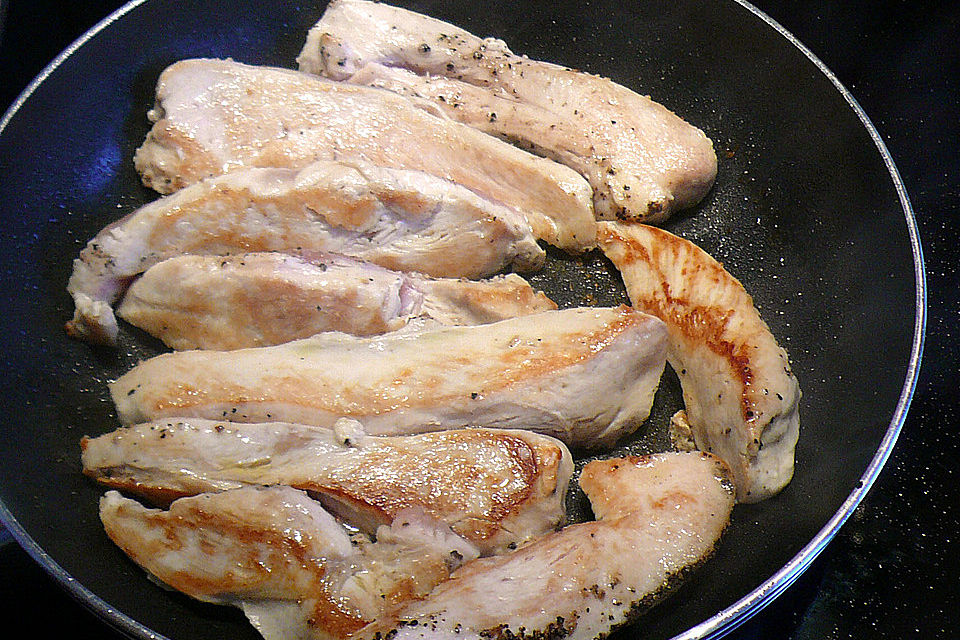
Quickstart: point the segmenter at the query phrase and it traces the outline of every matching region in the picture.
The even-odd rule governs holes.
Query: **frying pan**
[[[899,176],[875,130],[851,96],[805,48],[752,6],[731,0],[646,0],[627,11],[615,0],[515,4],[499,0],[477,3],[458,0],[400,3],[482,34],[504,38],[515,51],[607,76],[653,97],[704,130],[713,139],[721,162],[716,186],[701,205],[670,220],[666,227],[704,247],[742,281],[790,356],[804,392],[795,479],[780,495],[757,505],[739,505],[715,556],[621,638],[715,637],[731,630],[790,585],[826,545],[871,485],[894,445],[916,381],[923,336],[925,301],[922,259],[913,215]],[[196,1],[152,0],[127,4],[68,49],[28,88],[0,123],[0,208],[4,232],[0,256],[6,331],[1,332],[3,420],[0,431],[0,517],[19,543],[77,599],[134,638],[258,638],[237,610],[201,604],[159,588],[105,538],[95,509],[102,491],[80,474],[78,439],[117,427],[105,384],[160,348],[157,343],[126,327],[116,351],[67,340],[61,328],[73,309],[64,288],[76,253],[102,226],[157,196],[141,186],[129,160],[149,128],[145,118],[158,72],[177,59],[199,56],[232,57],[242,62],[291,66],[305,33],[322,13],[323,5],[247,0],[222,4]],[[596,253],[574,260],[552,251],[549,268],[531,279],[564,306],[619,303],[625,299],[616,271]],[[668,371],[648,423],[615,453],[663,449],[666,419],[681,403],[677,381]],[[573,491],[569,503],[574,518],[586,517],[582,496]]]

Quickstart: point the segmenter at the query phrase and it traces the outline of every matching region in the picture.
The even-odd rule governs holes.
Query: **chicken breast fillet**
[[[68,287],[77,308],[66,328],[71,335],[97,342],[114,343],[118,330],[112,307],[133,278],[161,260],[183,254],[225,254],[255,251],[291,251],[335,252],[367,260],[391,269],[417,271],[440,277],[480,277],[496,273],[508,265],[524,271],[542,266],[545,256],[522,215],[482,198],[465,188],[422,172],[380,168],[364,162],[321,162],[300,169],[243,169],[190,186],[177,193],[148,204],[105,228],[87,244],[74,264]]]
[[[474,426],[530,429],[553,436],[572,446],[604,447],[636,429],[647,418],[665,361],[666,333],[662,321],[626,307],[550,311],[480,326],[433,328],[414,333],[395,333],[373,338],[356,338],[332,332],[278,346],[225,352],[191,351],[160,355],[143,362],[109,386],[122,423],[131,424],[178,416],[258,422],[277,420],[330,427],[341,417],[357,418],[372,435],[390,435]]]
[[[702,132],[657,103],[605,78],[516,55],[500,39],[480,38],[450,24],[414,12],[367,0],[333,0],[312,30],[298,59],[301,70],[344,81],[375,85],[426,98],[448,116],[567,164],[589,180],[594,190],[594,205],[599,218],[659,222],[679,208],[691,207],[707,193],[716,177],[717,159],[711,142]],[[425,77],[418,80],[395,70],[385,74],[383,67],[406,69]],[[379,70],[367,69],[370,64],[382,65]]]
[[[228,60],[182,60],[162,72],[157,87],[157,105],[149,115],[155,124],[134,159],[146,185],[166,194],[207,177],[250,166],[301,167],[314,161],[361,158],[379,166],[414,169],[463,185],[488,200],[498,202],[526,216],[538,238],[570,251],[582,251],[595,246],[595,230],[590,187],[580,175],[564,166],[533,155],[436,114],[436,109],[424,101],[419,103],[387,91],[338,83],[286,69],[245,65]]]
[[[452,325],[485,323],[556,308],[556,304],[514,273],[488,280],[437,279],[389,270],[375,265],[331,254],[306,257],[272,253],[253,253],[227,257],[187,255],[171,258],[151,267],[131,285],[117,309],[119,317],[157,337],[174,349],[209,349],[224,350],[280,344],[327,331],[339,331],[359,336],[377,335],[402,328],[414,318],[422,317]]]
[[[681,380],[686,416],[678,416],[678,424],[688,423],[697,448],[717,454],[730,466],[736,479],[738,501],[756,502],[774,495],[790,482],[794,467],[794,451],[798,439],[800,389],[785,350],[779,346],[742,285],[716,261],[692,243],[660,229],[648,226],[600,223],[600,241],[602,249],[621,272],[632,305],[665,321],[670,335],[668,360]]]
[[[340,428],[335,430],[284,423],[244,424],[198,419],[176,419],[138,425],[81,441],[83,472],[107,487],[136,493],[159,505],[180,497],[257,485],[285,485],[307,491],[337,516],[371,534],[394,519],[404,509],[417,508],[447,525],[486,554],[503,551],[546,533],[562,523],[567,485],[573,468],[571,454],[559,440],[525,431],[473,429],[394,437],[365,436],[361,430]]]
[[[108,536],[136,563],[168,586],[202,601],[239,606],[267,640],[287,640],[299,638],[340,639],[428,592],[463,561],[476,557],[476,549],[430,518],[410,510],[398,516],[391,527],[380,527],[376,543],[348,535],[345,529],[305,493],[288,487],[249,488],[183,498],[172,503],[170,510],[148,509],[112,490],[101,499],[100,516]]]
[[[392,619],[383,619],[355,633],[358,638],[372,638],[468,640],[522,638],[563,638],[570,640],[602,639],[662,597],[680,574],[708,558],[728,522],[735,500],[729,468],[715,456],[698,452],[666,454],[594,461],[585,466],[580,481],[599,520],[572,525],[503,556],[473,560],[460,568],[424,598],[410,603]]]

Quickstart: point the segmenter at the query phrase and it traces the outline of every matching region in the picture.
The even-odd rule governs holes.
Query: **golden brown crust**
[[[344,446],[328,440],[317,430],[315,443],[309,439],[311,428],[294,425],[243,425],[187,426],[186,422],[155,430],[153,422],[82,441],[84,473],[105,486],[141,496],[154,505],[167,506],[176,498],[249,486],[282,485],[305,491],[331,511],[373,535],[380,525],[388,525],[408,509],[419,510],[444,523],[485,552],[516,545],[557,525],[562,518],[562,500],[572,468],[569,453],[558,441],[523,431],[496,429],[462,429],[391,438],[365,437]],[[231,443],[249,440],[252,448],[230,449]],[[222,439],[228,449],[218,450]]]
[[[134,159],[136,168],[140,172],[143,184],[162,194],[170,194],[205,178],[220,174],[220,170],[213,163],[211,159],[206,158],[190,166],[184,166],[179,163],[175,172],[166,171],[162,168],[165,163],[162,156],[166,154],[178,155],[182,154],[197,158],[203,149],[192,137],[181,131],[166,119],[161,119],[147,135],[144,145],[137,152]]]
[[[410,394],[404,389],[397,393],[393,389],[402,388],[408,378],[418,378],[417,387],[424,390],[438,388],[442,382],[439,377],[428,378],[423,372],[409,368],[399,371],[393,380],[386,381],[380,393],[371,396],[361,389],[352,394],[345,388],[332,397],[312,385],[305,385],[302,376],[276,373],[256,389],[249,388],[231,376],[223,377],[210,370],[204,373],[202,387],[188,382],[191,378],[198,379],[192,357],[207,358],[201,352],[183,352],[160,356],[152,360],[182,371],[184,375],[174,389],[166,388],[141,400],[147,413],[152,416],[179,415],[193,407],[211,404],[241,406],[251,402],[264,404],[279,401],[300,407],[332,411],[343,417],[353,417],[462,402],[462,397],[440,397],[428,393]],[[564,341],[564,350],[544,350],[535,339],[518,345],[501,354],[498,368],[485,379],[484,393],[493,394],[516,384],[567,368],[591,358],[629,328],[650,319],[621,304],[615,317],[595,331],[584,333],[575,341]],[[468,357],[449,354],[446,362],[464,365],[473,363]],[[241,358],[244,351],[226,352],[224,358],[234,354]]]
[[[779,346],[742,284],[718,262],[693,243],[656,227],[605,222],[598,224],[601,248],[621,272],[633,306],[662,319],[668,327],[670,347],[667,357],[680,378],[688,421],[698,448],[719,454],[736,473],[739,500],[752,502],[772,496],[792,479],[794,450],[799,430],[798,404],[801,394],[785,350]]]
[[[470,455],[457,456],[453,453],[459,445],[469,451],[472,441],[481,440],[484,447],[496,447],[506,455],[501,457],[504,477],[509,477],[513,491],[496,491],[497,500],[478,518],[473,518],[450,525],[455,532],[475,542],[487,541],[501,530],[501,524],[508,516],[519,511],[524,505],[553,493],[557,487],[556,469],[563,452],[557,446],[534,447],[529,442],[509,434],[492,431],[458,430],[426,434],[420,437],[438,444],[437,450],[444,453],[430,461],[431,465],[444,469],[444,474],[461,478],[478,478],[486,474],[478,465],[484,462]],[[356,509],[373,513],[378,520],[389,522],[404,508],[415,506],[426,507],[428,513],[453,511],[470,499],[469,495],[439,495],[436,500],[453,506],[437,509],[435,505],[411,502],[409,491],[398,492],[391,482],[372,477],[359,484],[355,476],[341,481],[334,477],[323,483],[295,483],[294,487],[321,493],[350,504]],[[369,451],[364,457],[363,465],[378,469],[387,458],[397,454],[387,445]],[[494,487],[477,491],[481,494],[491,493]],[[423,472],[429,476],[429,470],[424,468]]]
[[[314,573],[317,583],[321,582],[325,572],[324,567],[310,558],[306,543],[299,543],[279,530],[247,525],[243,520],[225,517],[220,513],[206,512],[201,501],[195,499],[181,505],[174,516],[171,512],[150,511],[141,516],[147,526],[161,530],[164,535],[155,537],[133,536],[134,546],[126,545],[127,536],[124,531],[124,514],[130,507],[122,504],[118,509],[119,517],[104,519],[105,530],[108,536],[133,559],[150,558],[177,551],[191,544],[186,539],[193,536],[200,537],[206,532],[219,532],[258,551],[250,551],[250,561],[243,563],[244,575],[213,573],[215,578],[205,579],[203,572],[186,571],[168,573],[161,578],[172,587],[196,598],[236,590],[239,585],[249,585],[258,579],[265,582],[270,578],[269,563],[253,559],[258,552],[268,550],[271,557],[281,564],[292,558],[305,571]]]
[[[751,343],[740,336],[730,339],[729,328],[734,308],[755,307],[752,298],[737,279],[727,272],[719,262],[688,241],[656,227],[642,225],[645,232],[652,237],[649,245],[640,244],[621,234],[611,225],[601,225],[598,236],[600,245],[622,271],[638,264],[650,270],[649,280],[660,283],[659,289],[646,290],[636,289],[631,293],[631,303],[636,308],[664,320],[671,328],[680,332],[686,340],[703,346],[722,358],[743,391],[740,401],[743,418],[747,422],[754,422],[757,390],[752,385],[754,375],[751,366]],[[684,291],[671,286],[672,275],[668,271],[678,264],[683,265],[681,276],[696,279],[696,284]],[[724,292],[725,299],[702,304],[702,292],[708,289]]]

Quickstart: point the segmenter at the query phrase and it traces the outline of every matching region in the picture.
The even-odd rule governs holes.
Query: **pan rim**
[[[787,563],[755,589],[730,606],[675,637],[674,640],[710,639],[722,637],[738,628],[790,587],[828,545],[870,490],[890,456],[903,426],[917,384],[925,337],[927,314],[927,292],[923,253],[915,214],[903,181],[891,155],[874,124],[852,94],[820,59],[791,33],[767,14],[746,0],[732,0],[776,31],[789,43],[798,49],[834,86],[857,116],[877,148],[892,180],[904,215],[914,263],[915,295],[915,312],[913,338],[905,379],[892,418],[876,453],[854,489],[820,531]],[[15,541],[78,602],[105,622],[128,635],[153,640],[171,640],[116,609],[77,581],[34,541],[0,499],[0,521]],[[109,26],[148,0],[130,0],[93,26],[51,61],[14,101],[0,120],[0,134],[37,88],[75,52]]]
[[[824,527],[789,561],[778,571],[751,592],[732,605],[683,633],[675,636],[673,640],[713,639],[727,635],[746,622],[791,586],[813,562],[835,536],[870,490],[890,456],[903,426],[917,384],[925,337],[927,306],[926,278],[922,248],[914,210],[902,179],[890,153],[872,121],[852,94],[816,55],[785,28],[764,12],[746,0],[733,0],[766,23],[803,54],[832,83],[860,120],[877,148],[893,182],[903,211],[912,250],[916,293],[913,341],[904,382],[893,416],[876,453],[854,489]]]

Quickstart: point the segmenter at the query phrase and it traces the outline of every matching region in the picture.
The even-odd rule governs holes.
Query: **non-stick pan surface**
[[[922,262],[912,213],[895,170],[875,131],[852,99],[804,49],[750,7],[731,0],[678,0],[517,3],[491,0],[405,3],[479,34],[501,37],[516,51],[607,76],[653,97],[704,130],[714,140],[721,164],[715,188],[700,206],[669,221],[667,228],[702,245],[746,285],[774,333],[789,351],[804,392],[795,481],[780,495],[758,505],[740,505],[716,555],[668,600],[623,632],[623,637],[707,636],[728,630],[788,585],[830,539],[872,483],[897,437],[917,375],[924,316]],[[183,639],[257,638],[238,610],[205,605],[160,589],[105,538],[96,513],[100,489],[80,474],[78,439],[117,428],[105,384],[159,347],[141,334],[125,328],[118,352],[67,340],[61,327],[73,310],[65,289],[73,257],[102,226],[157,196],[140,185],[130,159],[149,127],[145,117],[159,71],[177,59],[200,56],[231,57],[242,62],[291,66],[307,30],[322,13],[323,4],[152,0],[126,6],[59,57],[16,103],[0,126],[0,214],[2,218],[2,391],[4,418],[0,425],[0,515],[21,544],[76,597],[132,636]],[[554,252],[548,269],[532,279],[563,305],[618,303],[625,300],[617,274],[598,254],[574,261]],[[680,403],[677,381],[668,372],[649,423],[621,451],[644,451],[665,447],[665,421]],[[569,501],[576,516],[583,517],[583,502],[575,492]]]

